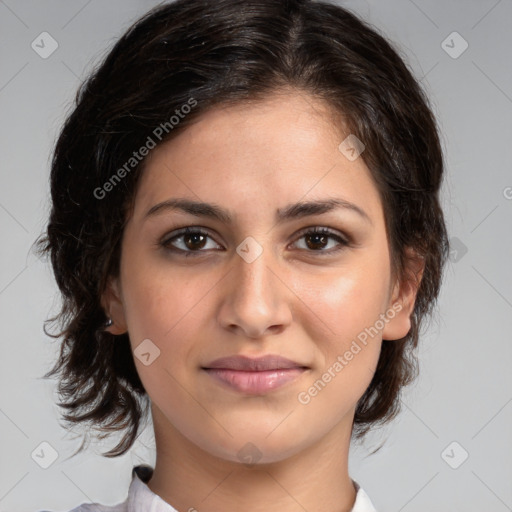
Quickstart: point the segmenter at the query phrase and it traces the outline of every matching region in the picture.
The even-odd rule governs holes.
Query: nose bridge
[[[272,261],[272,252],[268,247],[264,249],[263,244],[248,236],[237,248],[237,258],[235,258],[235,270],[236,278],[235,287],[240,293],[237,294],[242,301],[246,298],[252,301],[257,301],[263,303],[267,302],[273,298],[269,295],[275,285],[270,269],[273,265]]]
[[[279,281],[274,274],[275,270],[275,264],[273,253],[270,248],[265,248],[253,238],[248,237],[237,248],[237,254],[234,259],[234,267],[231,273],[231,280],[229,288],[229,296],[225,296],[222,311],[222,323],[226,326],[231,327],[236,326],[244,331],[246,335],[253,337],[261,336],[269,328],[288,323],[290,319],[289,308],[286,307],[285,300]]]

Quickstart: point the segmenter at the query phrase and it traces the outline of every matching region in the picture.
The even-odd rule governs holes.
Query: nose
[[[219,313],[219,321],[224,328],[245,337],[256,339],[271,334],[276,334],[283,331],[290,324],[292,319],[291,302],[293,298],[293,293],[286,285],[286,278],[284,269],[277,264],[270,249],[264,249],[258,257],[252,261],[241,256],[237,252],[233,259],[233,266],[221,290],[222,301]]]

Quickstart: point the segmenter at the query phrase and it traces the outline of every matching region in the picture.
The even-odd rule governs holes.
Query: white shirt
[[[132,471],[132,479],[126,500],[122,503],[112,506],[103,505],[95,503],[89,504],[82,504],[69,512],[179,512],[151,490],[147,484],[153,473],[153,467],[143,464],[143,465],[135,466]],[[351,512],[377,512],[368,496],[358,483],[352,480],[356,490],[356,500]]]

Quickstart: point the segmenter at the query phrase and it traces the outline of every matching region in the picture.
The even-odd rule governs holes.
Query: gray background
[[[429,93],[441,125],[448,174],[443,191],[443,206],[455,251],[447,267],[437,315],[421,341],[421,378],[403,394],[403,412],[393,424],[370,435],[363,446],[355,446],[350,457],[350,475],[362,484],[379,511],[512,511],[512,346],[510,340],[512,329],[512,227],[511,117],[512,111],[512,0],[437,1],[416,0],[368,1],[352,0],[344,3],[384,32],[399,48]],[[83,502],[116,503],[125,499],[133,465],[142,461],[154,464],[152,427],[146,430],[130,453],[113,461],[98,455],[115,441],[93,445],[87,453],[69,459],[81,441],[60,427],[54,381],[41,379],[56,357],[58,345],[42,332],[43,321],[58,309],[60,299],[48,265],[28,252],[32,243],[44,228],[48,213],[48,178],[50,151],[81,79],[131,23],[157,2],[149,0],[36,0],[0,0],[0,160],[0,315],[2,331],[0,366],[0,511],[27,512],[42,510],[66,511]],[[58,49],[45,60],[30,45],[45,30],[58,42]],[[59,453],[56,462],[44,470],[30,456],[45,441]],[[462,48],[460,39],[446,38],[456,30],[470,46],[456,59],[453,53]],[[470,456],[456,469],[450,467],[459,464],[466,451]],[[382,443],[386,443],[374,456],[369,453]]]

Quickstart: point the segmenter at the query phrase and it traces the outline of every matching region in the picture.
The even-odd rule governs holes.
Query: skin
[[[147,338],[160,350],[160,355],[147,367],[135,356],[137,371],[151,399],[157,455],[150,489],[180,511],[219,512],[227,510],[299,512],[350,511],[357,496],[347,470],[351,429],[357,402],[369,385],[378,361],[382,340],[399,339],[408,333],[417,287],[392,278],[382,204],[377,189],[361,156],[352,162],[337,149],[348,134],[335,125],[325,104],[301,92],[290,91],[253,103],[213,109],[173,139],[151,150],[136,194],[133,211],[123,234],[120,277],[112,280],[102,300],[114,323],[108,330],[117,335],[128,331],[133,350]],[[224,387],[200,368],[217,358],[237,354],[258,357],[267,353],[278,354],[310,367],[295,380],[275,390],[254,397]],[[374,323],[395,304],[402,308],[385,325],[308,404],[299,403],[298,394],[309,389],[346,350],[359,333]],[[367,212],[370,222],[347,208],[275,224],[275,211],[291,203],[336,197],[352,202]],[[228,210],[234,219],[231,224],[175,210],[144,218],[151,206],[174,197],[214,203]],[[235,250],[248,235],[256,239],[264,252],[249,264]],[[346,247],[331,237],[322,240],[299,232],[316,226],[330,228],[335,234],[352,240]],[[181,236],[164,248],[159,242],[169,240],[178,229],[189,226],[208,230],[208,238]],[[245,446],[256,462],[247,466],[237,453]],[[178,249],[195,253],[186,258]]]

